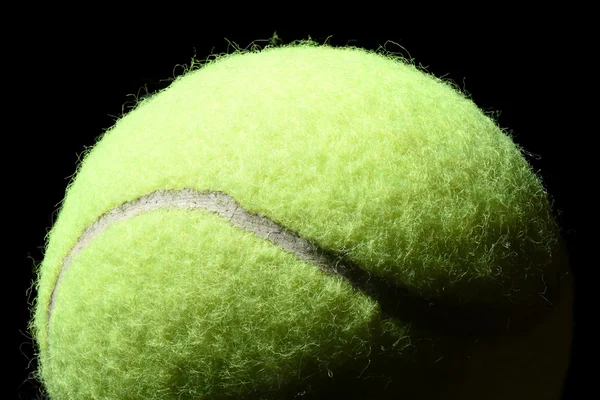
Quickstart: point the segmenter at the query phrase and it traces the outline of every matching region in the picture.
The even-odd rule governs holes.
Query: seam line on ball
[[[54,307],[58,288],[74,257],[81,251],[97,236],[115,222],[119,222],[143,213],[160,209],[182,209],[207,211],[216,214],[233,225],[266,240],[330,275],[338,277],[379,304],[382,318],[394,318],[405,321],[411,321],[424,328],[445,331],[449,334],[458,330],[462,333],[494,329],[494,324],[484,322],[495,314],[489,306],[445,303],[421,296],[404,287],[396,286],[384,277],[372,274],[353,261],[345,253],[326,250],[295,232],[280,225],[265,215],[247,211],[230,195],[217,191],[200,191],[193,189],[176,189],[172,190],[158,190],[114,208],[102,215],[83,231],[75,245],[64,259],[50,297],[47,319],[47,337],[49,338],[50,322]]]
[[[176,209],[203,210],[216,214],[236,227],[252,233],[293,254],[299,259],[317,267],[331,276],[336,276],[379,303],[383,317],[398,316],[398,307],[401,303],[405,311],[410,309],[411,316],[401,314],[406,318],[415,319],[417,313],[423,312],[425,308],[429,308],[430,302],[415,295],[405,288],[394,286],[383,277],[372,275],[342,253],[326,250],[295,232],[284,227],[265,215],[258,213],[251,213],[244,209],[232,196],[220,191],[202,191],[186,188],[184,189],[158,190],[118,206],[106,212],[83,231],[77,242],[63,261],[51,295],[48,311],[47,322],[49,328],[58,288],[63,277],[70,267],[73,258],[81,251],[97,236],[114,223],[125,220],[146,212],[161,209]]]

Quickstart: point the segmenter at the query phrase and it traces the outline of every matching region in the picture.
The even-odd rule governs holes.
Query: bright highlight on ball
[[[519,148],[495,122],[453,86],[422,71],[399,57],[348,47],[339,49],[302,41],[295,44],[222,56],[176,79],[169,88],[146,99],[116,123],[84,158],[49,237],[37,284],[38,294],[32,328],[39,346],[40,378],[52,399],[246,399],[387,398],[535,399],[558,398],[568,363],[570,336],[570,276],[560,237],[545,190]]]

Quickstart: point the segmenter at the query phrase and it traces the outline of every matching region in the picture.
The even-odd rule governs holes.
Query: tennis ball
[[[39,376],[52,399],[135,399],[316,398],[334,395],[349,398],[384,398],[440,396],[467,398],[535,398],[559,391],[568,353],[569,330],[557,322],[569,313],[568,270],[558,228],[543,185],[509,135],[455,87],[424,72],[398,57],[351,47],[337,48],[301,42],[221,56],[173,81],[169,88],[145,99],[107,131],[81,163],[50,234],[37,282],[38,294],[32,326],[39,348]]]

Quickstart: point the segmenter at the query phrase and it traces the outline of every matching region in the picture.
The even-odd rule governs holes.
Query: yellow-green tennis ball
[[[557,304],[568,304],[568,294],[558,293],[566,271],[557,228],[543,186],[512,139],[457,89],[397,58],[355,48],[333,48],[302,41],[293,45],[223,56],[175,80],[169,88],[145,100],[115,124],[84,158],[51,232],[40,271],[33,328],[39,345],[40,377],[52,399],[137,399],[314,398],[337,395],[346,398],[404,398],[446,395],[462,398],[544,398],[559,390],[568,350],[568,331],[556,322]]]

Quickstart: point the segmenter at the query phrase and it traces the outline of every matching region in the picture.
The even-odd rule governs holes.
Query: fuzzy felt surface
[[[178,210],[161,210],[146,213],[110,227],[73,259],[72,267],[61,283],[57,306],[53,313],[50,346],[52,357],[52,387],[68,398],[118,398],[125,390],[130,398],[153,398],[158,394],[164,398],[222,398],[226,395],[238,395],[261,389],[272,389],[306,372],[317,373],[319,368],[333,368],[344,362],[368,354],[377,324],[377,304],[371,300],[353,293],[350,287],[271,245],[204,213]],[[94,379],[80,370],[83,365],[103,379]],[[317,366],[319,359],[329,361]]]
[[[45,257],[39,271],[38,292],[33,328],[39,345],[42,379],[55,398],[216,398],[253,393],[274,393],[282,385],[350,367],[360,370],[370,363],[372,349],[393,349],[401,359],[413,321],[383,320],[376,300],[277,247],[204,211],[156,210],[114,224],[96,237],[74,258],[57,285],[63,262],[86,228],[107,212],[156,190],[192,189],[227,193],[249,212],[262,214],[326,250],[342,254],[368,273],[430,301],[516,309],[542,309],[552,296],[561,272],[552,258],[560,239],[543,186],[511,138],[457,89],[401,60],[354,48],[335,49],[304,42],[296,45],[223,56],[175,80],[169,88],[145,100],[115,124],[85,157],[67,191],[60,214],[48,238]]]

